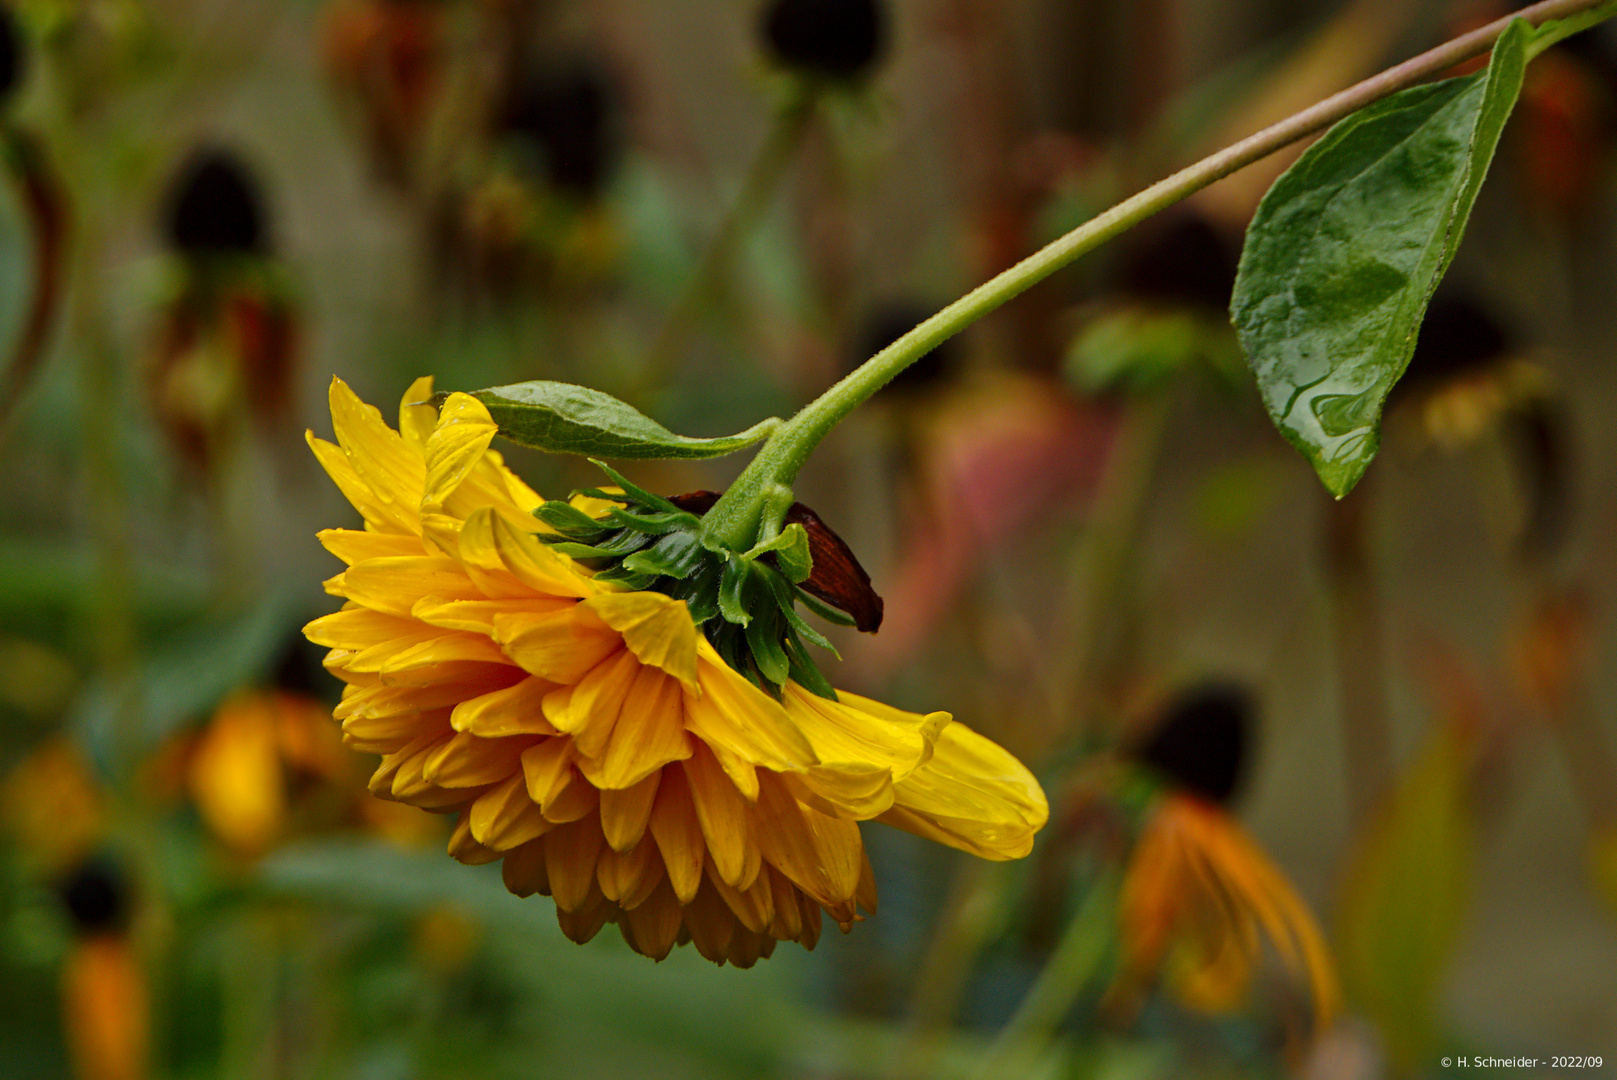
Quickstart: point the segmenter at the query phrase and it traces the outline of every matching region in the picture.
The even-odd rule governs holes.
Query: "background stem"
[[[814,83],[805,83],[793,89],[792,95],[779,109],[771,129],[752,164],[740,190],[652,348],[649,369],[654,372],[665,371],[686,344],[697,323],[725,287],[735,255],[768,206],[798,148],[817,108],[820,92]]]

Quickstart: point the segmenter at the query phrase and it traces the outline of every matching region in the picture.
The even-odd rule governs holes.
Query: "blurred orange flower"
[[[1314,919],[1289,882],[1231,816],[1212,803],[1188,794],[1170,793],[1153,807],[1126,871],[1120,902],[1124,964],[1120,991],[1137,990],[1160,973],[1170,990],[1189,1007],[1212,1014],[1231,1011],[1244,999],[1259,957],[1261,937],[1267,937],[1287,967],[1306,978],[1312,995],[1318,1027],[1323,1028],[1339,1008],[1339,991],[1330,952]]]

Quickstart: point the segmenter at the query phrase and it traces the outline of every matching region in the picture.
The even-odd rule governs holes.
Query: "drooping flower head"
[[[326,667],[348,684],[337,712],[348,746],[383,757],[369,785],[376,795],[459,816],[449,852],[467,864],[503,860],[504,882],[513,893],[552,895],[564,933],[582,942],[614,922],[633,949],[658,959],[688,940],[709,960],[748,966],[786,939],[814,946],[825,914],[845,929],[876,906],[876,890],[857,823],[876,819],[990,859],[1020,858],[1047,817],[1045,797],[1032,775],[1006,751],[942,713],[911,714],[844,692],[822,696],[787,678],[767,693],[728,662],[695,622],[686,600],[639,586],[633,575],[603,579],[567,553],[565,540],[535,514],[543,502],[489,447],[498,427],[477,398],[453,393],[435,410],[430,380],[419,380],[404,395],[397,432],[338,380],[330,390],[336,445],[310,436],[310,447],[366,523],[364,530],[328,529],[319,538],[348,568],[326,584],[345,606],[305,628],[309,639],[330,649]],[[587,520],[612,504],[586,495],[572,505]]]
[[[1130,756],[1151,778],[1143,784],[1133,779],[1143,815],[1123,877],[1118,904],[1124,964],[1114,994],[1124,998],[1158,979],[1187,1006],[1208,1013],[1232,1012],[1245,998],[1267,938],[1286,967],[1306,981],[1318,1028],[1337,1012],[1339,995],[1331,954],[1311,913],[1280,870],[1226,809],[1243,776],[1254,703],[1245,688],[1235,683],[1209,683],[1177,696]]]

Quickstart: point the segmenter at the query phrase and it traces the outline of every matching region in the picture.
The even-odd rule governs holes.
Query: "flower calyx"
[[[776,698],[789,680],[826,699],[837,701],[837,694],[811,657],[807,642],[837,653],[833,645],[798,614],[797,603],[829,622],[875,633],[882,619],[882,601],[848,546],[807,507],[793,502],[774,534],[743,553],[732,550],[702,532],[702,516],[718,501],[718,493],[701,491],[666,498],[641,489],[600,461],[594,461],[609,477],[615,489],[591,488],[576,492],[572,501],[549,500],[533,510],[534,516],[555,531],[537,538],[595,571],[596,581],[615,583],[628,590],[658,592],[686,602],[691,617],[727,664]]]

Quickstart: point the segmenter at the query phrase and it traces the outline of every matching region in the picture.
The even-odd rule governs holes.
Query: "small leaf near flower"
[[[500,435],[519,444],[550,452],[625,459],[699,459],[726,455],[763,441],[781,424],[778,419],[770,418],[736,435],[713,438],[694,438],[677,435],[619,399],[585,386],[539,380],[475,391],[470,395],[483,403],[498,426]]]
[[[1408,364],[1428,301],[1455,254],[1476,196],[1522,86],[1532,28],[1518,19],[1499,38],[1486,72],[1401,91],[1344,119],[1307,151],[1268,191],[1250,225],[1230,312],[1270,415],[1283,435],[1309,459],[1325,484],[1338,498],[1350,491],[1377,452],[1379,419],[1386,396]]]

